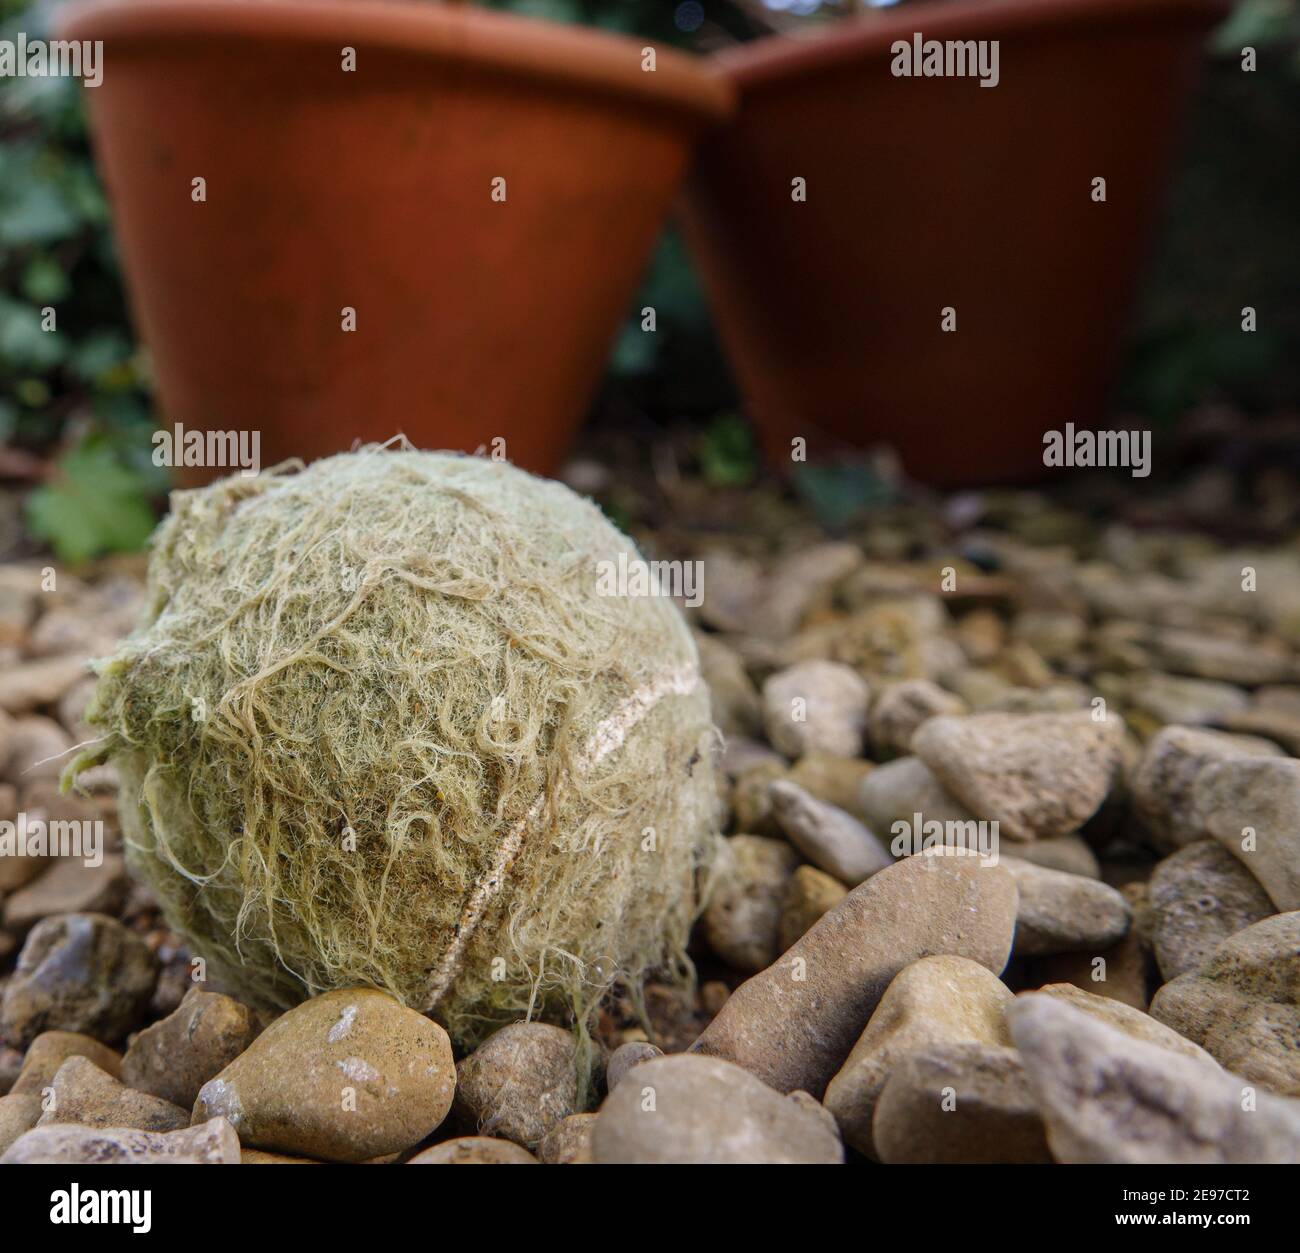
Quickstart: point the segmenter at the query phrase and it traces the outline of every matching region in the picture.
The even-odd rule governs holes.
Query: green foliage
[[[743,486],[752,481],[759,469],[759,457],[751,427],[736,413],[727,413],[714,418],[705,427],[700,438],[698,452],[701,471],[706,482],[713,487],[732,487]]]
[[[142,486],[142,478],[128,467],[110,441],[91,436],[60,458],[50,482],[34,490],[27,499],[28,524],[34,536],[49,542],[60,559],[73,565],[105,551],[130,551],[142,547],[154,529],[155,515]]]
[[[791,478],[796,494],[808,505],[823,526],[832,531],[841,529],[863,516],[870,509],[889,502],[895,494],[889,485],[867,465],[847,460],[832,462],[795,464]]]

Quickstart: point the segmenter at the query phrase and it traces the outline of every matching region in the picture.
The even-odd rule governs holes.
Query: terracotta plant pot
[[[893,444],[914,477],[943,485],[1020,480],[1043,474],[1043,434],[1070,421],[1090,429],[1102,422],[1126,312],[1203,37],[1227,6],[1217,0],[958,0],[837,23],[822,37],[766,39],[717,56],[716,68],[740,90],[738,118],[703,145],[692,181],[686,223],[729,354],[772,459],[789,465],[792,437],[806,437],[810,459],[836,445]],[[998,85],[982,88],[977,78],[893,76],[891,44],[917,32],[929,40],[1000,40]],[[1106,178],[1106,202],[1092,199],[1094,176]],[[806,202],[792,197],[794,178],[806,178]],[[943,309],[956,312],[956,332],[942,330]]]
[[[263,464],[288,456],[313,457],[403,432],[419,445],[474,450],[502,437],[508,459],[534,471],[552,472],[581,417],[700,130],[729,114],[731,89],[683,56],[658,48],[654,73],[642,69],[642,42],[470,9],[421,4],[319,0],[127,0],[70,10],[60,37],[104,41],[104,82],[85,93],[138,328],[151,352],[163,424],[210,430],[261,430]],[[205,179],[205,201],[192,198],[195,178]],[[355,49],[355,70],[343,70],[347,48]],[[355,331],[343,330],[347,309],[355,310]]]

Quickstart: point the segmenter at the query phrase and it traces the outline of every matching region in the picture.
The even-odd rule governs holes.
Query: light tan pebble
[[[783,952],[790,948],[824,915],[840,903],[849,892],[843,883],[821,870],[809,865],[803,865],[796,869],[787,885],[781,908],[779,932],[779,950]]]
[[[978,666],[992,661],[1001,651],[1005,643],[1006,627],[1003,620],[994,610],[987,608],[978,608],[966,614],[956,623],[955,632],[956,636],[970,662]]]
[[[43,1126],[59,1123],[74,1123],[81,1126],[127,1128],[157,1132],[171,1131],[190,1125],[189,1111],[170,1102],[129,1088],[83,1056],[72,1056],[61,1065],[45,1094],[45,1109],[38,1125]]]
[[[584,1164],[592,1162],[590,1143],[593,1126],[597,1116],[593,1113],[581,1113],[568,1116],[549,1130],[540,1143],[537,1156],[543,1164]]]
[[[820,800],[861,817],[859,807],[862,782],[875,767],[872,762],[814,751],[804,755],[786,772],[786,778]]]
[[[861,756],[870,690],[857,672],[847,665],[825,660],[811,660],[792,666],[773,675],[764,683],[762,693],[765,724],[769,740],[779,751],[793,758],[814,750],[851,758]]]
[[[1161,1046],[1179,1054],[1210,1065],[1217,1065],[1213,1057],[1203,1049],[1147,1013],[1137,1010],[1115,999],[1098,995],[1070,984],[1058,983],[1041,987],[1034,993],[1053,996],[1136,1039]]]
[[[842,1064],[895,974],[913,961],[940,953],[968,957],[996,973],[1003,969],[1010,951],[1015,922],[1017,892],[1014,878],[1000,867],[982,867],[958,858],[909,858],[881,872],[852,891],[772,966],[739,986],[690,1050],[736,1062],[781,1093],[802,1089],[818,1097]]]
[[[1294,1163],[1300,1156],[1300,1103],[1259,1092],[1247,1106],[1243,1079],[1126,1034],[1050,995],[1019,996],[1008,1014],[1010,1029],[1046,1122],[1053,1158],[1063,1163]]]
[[[1132,920],[1132,911],[1122,895],[1113,888],[1095,879],[1046,868],[1017,858],[1003,855],[999,861],[1016,879],[1019,895],[1015,948],[1017,956],[1039,956],[1072,951],[1093,951],[1115,944],[1127,933]]]
[[[999,821],[1002,836],[1014,839],[1048,838],[1071,833],[1098,810],[1115,782],[1121,762],[1122,722],[1117,716],[1095,721],[1090,712],[1027,714],[976,714],[964,718],[938,717],[925,722],[914,738],[915,752],[950,792],[979,818]]]
[[[37,1127],[21,1136],[0,1158],[0,1164],[24,1163],[29,1164],[240,1164],[240,1144],[234,1130],[223,1117],[205,1123],[165,1133],[150,1132],[127,1128],[91,1128],[68,1124]]]
[[[1167,853],[1210,836],[1203,813],[1198,808],[1195,789],[1199,774],[1211,764],[1241,758],[1282,756],[1280,748],[1266,740],[1194,727],[1172,726],[1160,730],[1147,744],[1131,778],[1132,807],[1145,840],[1158,851]]]
[[[52,863],[46,871],[33,881],[6,899],[4,906],[4,924],[6,929],[22,934],[43,918],[56,914],[75,913],[116,914],[125,900],[129,887],[123,857],[119,854],[103,853],[100,865],[87,865],[82,857],[61,857],[50,859]]]
[[[0,1154],[4,1153],[20,1136],[34,1127],[42,1114],[42,1096],[38,1093],[11,1093],[0,1098]]]
[[[964,1041],[931,1045],[897,1060],[877,1100],[872,1128],[873,1141],[880,1161],[890,1164],[1037,1164],[1051,1162],[1045,1127],[1016,1049]]]
[[[38,708],[56,704],[67,691],[86,674],[86,660],[84,656],[62,656],[26,662],[0,671],[0,708],[11,714],[26,714]]]
[[[24,1057],[22,1068],[12,1090],[24,1094],[39,1093],[50,1084],[60,1067],[71,1057],[79,1056],[88,1059],[99,1069],[115,1079],[122,1078],[122,1056],[93,1037],[74,1032],[54,1030],[40,1034],[30,1045]]]
[[[1257,922],[1223,941],[1202,966],[1165,984],[1152,1000],[1151,1016],[1201,1046],[1230,1071],[1283,1095],[1300,1096],[1300,995],[1300,911],[1292,911]]]
[[[849,886],[855,886],[893,863],[893,858],[871,831],[852,814],[817,799],[792,782],[779,779],[769,787],[774,817],[791,842],[812,863]]]
[[[492,1137],[470,1136],[448,1140],[423,1151],[411,1158],[407,1164],[427,1165],[438,1164],[539,1164],[536,1156],[511,1141]]]
[[[351,988],[322,994],[277,1017],[246,1050],[200,1090],[192,1114],[196,1123],[219,1115],[228,1118],[248,1146],[330,1160],[358,1161],[406,1149],[420,1142],[442,1123],[450,1108],[456,1083],[449,1039],[441,1027],[381,991]]]
[[[610,1057],[606,1067],[606,1083],[608,1091],[613,1091],[631,1069],[642,1063],[664,1055],[663,1051],[648,1041],[630,1041],[619,1046]]]
[[[762,729],[762,713],[758,692],[748,675],[740,656],[714,636],[696,632],[695,638],[699,653],[701,674],[708,686],[714,723],[725,736],[758,736]]]
[[[847,1059],[826,1088],[825,1105],[834,1115],[846,1142],[869,1156],[875,1155],[871,1129],[877,1100],[894,1066],[904,1057],[929,1045],[965,1041],[991,1045],[1010,1045],[1004,1021],[1005,1007],[1014,999],[1009,989],[986,967],[962,957],[933,956],[911,963],[893,979]]]
[[[593,1159],[601,1164],[706,1163],[837,1163],[843,1160],[843,1146],[824,1118],[810,1111],[805,1104],[779,1094],[739,1067],[718,1059],[688,1053],[651,1060],[637,1067],[634,1080],[626,1080],[607,1098],[597,1117],[590,1142]]]
[[[535,1022],[519,1022],[499,1029],[457,1065],[456,1114],[460,1126],[495,1137],[502,1137],[533,1150],[552,1127],[577,1110],[578,1082],[573,1034],[558,1027]]]
[[[730,996],[731,990],[726,983],[716,980],[704,982],[700,990],[700,1006],[707,1015],[714,1016],[720,1011]]]
[[[1049,869],[1095,879],[1101,878],[1101,869],[1095,854],[1085,840],[1078,835],[1073,834],[1053,838],[1024,842],[1016,845],[1014,855],[1018,858]]]
[[[780,911],[788,881],[799,861],[798,853],[785,841],[750,835],[735,835],[723,844],[711,895],[701,921],[703,934],[712,951],[732,968],[751,973],[766,967],[779,954],[778,937]]]
[[[969,711],[961,698],[926,679],[909,679],[885,685],[874,700],[869,716],[869,736],[874,756],[880,760],[911,754],[912,737],[921,724],[932,717],[940,715],[961,715]]]
[[[258,1033],[258,1024],[248,1008],[231,997],[191,987],[175,1012],[138,1033],[130,1043],[122,1063],[122,1077],[131,1087],[147,1092],[190,1110],[204,1084],[219,1074],[252,1044]]]
[[[1197,775],[1194,802],[1210,835],[1220,842],[1257,879],[1278,911],[1300,910],[1300,759],[1240,758],[1211,765]]]
[[[35,713],[13,719],[10,751],[4,773],[7,779],[22,788],[40,780],[57,780],[66,763],[66,756],[74,743],[61,726],[50,718]]]

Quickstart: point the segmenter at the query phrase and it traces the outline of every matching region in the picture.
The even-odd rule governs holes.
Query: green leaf
[[[64,359],[66,342],[60,332],[42,330],[40,313],[33,307],[0,295],[0,361],[10,368],[43,371],[51,369]]]
[[[867,466],[850,462],[837,462],[824,464],[797,464],[792,473],[793,485],[797,494],[808,504],[823,525],[832,530],[845,526],[866,510],[889,501],[893,494],[888,485]]]
[[[28,524],[34,535],[50,543],[60,559],[74,565],[106,551],[135,551],[143,546],[154,529],[155,517],[136,477],[119,462],[110,447],[92,437],[63,456],[57,464],[51,481],[31,493],[27,501]]]
[[[702,434],[699,449],[700,468],[707,483],[718,487],[743,486],[752,480],[757,470],[758,456],[751,430],[737,414],[726,414],[712,419]]]

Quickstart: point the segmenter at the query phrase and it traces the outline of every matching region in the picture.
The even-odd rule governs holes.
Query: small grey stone
[[[855,886],[893,863],[893,858],[871,831],[849,813],[816,799],[792,781],[776,781],[769,786],[774,816],[789,839],[810,862],[850,887]]]
[[[606,1067],[606,1083],[608,1091],[612,1092],[631,1069],[644,1062],[662,1056],[664,1051],[648,1041],[629,1041],[619,1046],[611,1055]]]
[[[927,679],[908,679],[886,685],[876,698],[870,711],[868,722],[873,753],[878,761],[910,754],[912,737],[921,724],[932,717],[940,715],[961,715],[967,712],[966,702]]]
[[[1188,845],[1158,863],[1148,884],[1146,916],[1155,955],[1165,982],[1200,968],[1221,942],[1245,928],[1274,914],[1274,906],[1258,882],[1234,856],[1211,838]]]
[[[455,1113],[462,1126],[510,1140],[533,1150],[551,1128],[577,1110],[578,1082],[573,1034],[555,1026],[534,1022],[519,1022],[499,1029],[456,1067]]]
[[[605,1164],[702,1163],[837,1163],[843,1160],[843,1147],[824,1119],[805,1105],[773,1090],[741,1068],[716,1058],[680,1053],[646,1062],[636,1068],[635,1080],[623,1082],[604,1102],[593,1129],[591,1145],[594,1161]]]
[[[920,813],[922,822],[965,822],[973,819],[973,814],[947,792],[935,776],[918,757],[910,756],[897,759],[879,766],[863,780],[860,792],[860,809],[870,829],[880,832],[886,843],[895,823],[900,821],[912,826]]]
[[[792,759],[815,749],[847,758],[861,756],[870,690],[855,670],[841,663],[823,660],[808,660],[787,668],[771,676],[764,684],[762,694],[765,723],[769,739],[775,748]]]
[[[1132,916],[1130,908],[1120,893],[1100,881],[1036,865],[1018,858],[1002,855],[1000,862],[1015,878],[1019,891],[1015,951],[1018,956],[1039,956],[1073,951],[1098,950],[1116,943],[1128,932]]]
[[[1045,868],[1099,880],[1101,872],[1097,858],[1087,843],[1077,833],[1053,838],[1030,841],[1015,845],[1015,857]]]
[[[1256,1096],[1254,1109],[1243,1109],[1245,1084],[1240,1078],[1127,1035],[1053,997],[1032,994],[1019,997],[1008,1011],[1008,1024],[1048,1127],[1048,1139],[1055,1160],[1068,1163],[1293,1163],[1300,1155],[1300,1103],[1262,1093]]]
[[[876,1102],[872,1134],[879,1160],[889,1164],[1002,1164],[1043,1163],[1051,1161],[1045,1127],[1016,1049],[964,1041],[932,1044],[911,1055],[899,1058]]]
[[[54,1164],[58,1165],[167,1163],[172,1164],[240,1164],[239,1139],[225,1118],[215,1118],[204,1123],[165,1133],[149,1132],[126,1128],[91,1128],[68,1124],[37,1127],[21,1136],[0,1158],[0,1164]]]

